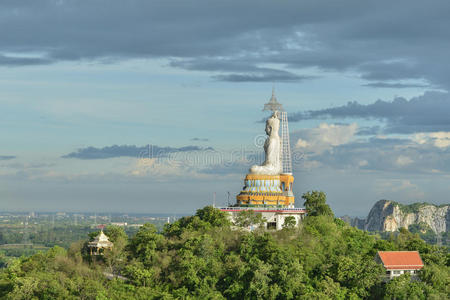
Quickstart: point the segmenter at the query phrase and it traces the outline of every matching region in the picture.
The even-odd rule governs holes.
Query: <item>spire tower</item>
[[[275,95],[275,90],[273,86],[272,90],[272,94],[271,98],[268,103],[264,104],[263,112],[264,111],[273,111],[271,112],[280,111],[278,112],[284,111],[282,104],[279,103]]]
[[[291,154],[290,141],[289,132],[288,121],[287,112],[283,111],[282,113],[281,111],[281,145],[282,143],[281,149],[282,149],[281,153],[281,157],[283,173],[286,174],[292,174],[292,165]]]

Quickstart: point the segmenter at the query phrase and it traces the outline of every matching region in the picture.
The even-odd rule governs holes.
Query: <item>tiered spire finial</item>
[[[283,111],[283,109],[282,104],[278,102],[276,97],[275,94],[275,89],[273,86],[272,90],[272,94],[271,98],[268,103],[265,104],[264,107],[263,111],[273,111],[271,112],[279,111]]]

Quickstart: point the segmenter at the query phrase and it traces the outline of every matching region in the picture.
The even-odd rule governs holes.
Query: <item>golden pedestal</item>
[[[240,194],[236,196],[238,206],[266,205],[273,206],[293,206],[294,204],[295,198],[292,192],[292,186],[294,178],[291,174],[267,175],[247,174],[244,182],[245,184],[243,189]]]

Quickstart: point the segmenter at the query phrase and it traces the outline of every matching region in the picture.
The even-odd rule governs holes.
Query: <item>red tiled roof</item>
[[[421,269],[424,265],[422,261],[418,251],[378,251],[378,254],[383,264],[386,269],[400,269],[404,270],[411,269]]]

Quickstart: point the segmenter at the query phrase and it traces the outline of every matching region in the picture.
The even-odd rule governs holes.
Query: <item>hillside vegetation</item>
[[[448,204],[444,204],[438,205],[426,202],[421,202],[409,204],[403,204],[395,201],[391,201],[393,205],[395,205],[399,206],[400,210],[405,213],[418,213],[420,208],[422,207],[429,206],[433,206],[439,208],[443,207],[448,206]]]
[[[106,231],[116,246],[100,260],[92,260],[87,254],[85,241],[73,244],[67,251],[57,246],[46,252],[15,260],[0,273],[0,298],[11,299],[384,299],[448,299],[450,295],[449,255],[446,248],[426,244],[419,236],[402,229],[398,235],[386,240],[353,227],[336,218],[325,203],[325,196],[321,191],[304,194],[307,207],[311,213],[297,229],[289,226],[278,232],[270,232],[260,229],[254,231],[234,230],[224,213],[211,207],[200,208],[194,216],[182,218],[166,227],[159,233],[153,225],[145,224],[130,240],[120,227],[108,227]],[[383,268],[375,262],[374,257],[378,250],[419,250],[426,266],[420,275],[421,281],[410,282],[408,275],[403,275],[386,284],[382,282]],[[124,276],[119,279],[108,280],[104,273]]]

